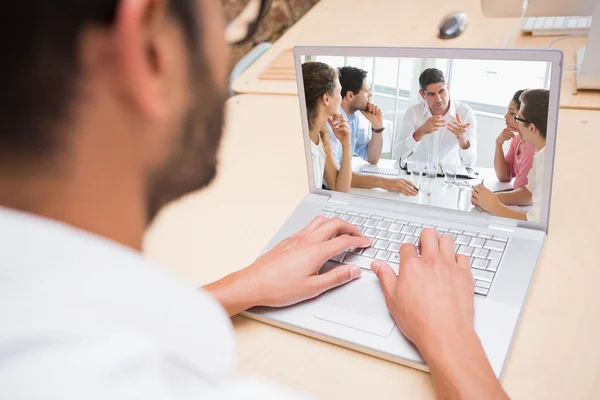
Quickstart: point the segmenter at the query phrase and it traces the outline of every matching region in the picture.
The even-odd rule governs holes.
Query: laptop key
[[[347,222],[350,222],[353,218],[353,216],[346,214],[340,217],[341,219]]]
[[[363,252],[362,255],[367,257],[374,258],[378,251],[379,250],[372,247],[368,247],[370,248],[366,248]]]
[[[376,229],[372,228],[368,228],[364,233],[364,236],[371,238],[375,238],[378,232]]]
[[[331,218],[339,218],[343,215],[342,214],[335,212],[331,214],[330,217]]]
[[[362,254],[362,253],[364,249],[362,248],[354,248],[349,250],[349,253],[356,254],[360,254],[358,255]]]
[[[423,224],[422,227],[424,229],[428,229],[435,228],[435,226],[433,225],[427,224]]]
[[[447,227],[439,226],[435,229],[438,231],[445,232],[449,232],[450,229]]]
[[[330,258],[330,260],[338,263],[342,263],[342,259],[343,260],[346,253],[339,253]]]
[[[395,233],[399,233],[402,228],[402,225],[396,223],[392,223],[388,229],[391,232]]]
[[[371,214],[367,213],[360,212],[359,215],[359,216],[367,218],[370,218],[371,216]]]
[[[449,232],[452,233],[458,234],[462,234],[463,232],[462,230],[454,229],[450,229]]]
[[[417,245],[418,243],[419,238],[414,236],[406,235],[402,243],[408,243],[412,244]]]
[[[389,245],[389,242],[385,240],[380,239],[375,242],[373,247],[377,249],[386,250]]]
[[[375,258],[380,260],[387,261],[391,254],[391,252],[384,250],[380,250],[377,254]]]
[[[483,281],[476,280],[475,285],[476,287],[480,287],[485,289],[489,289],[491,287],[491,283]]]
[[[404,226],[404,227],[401,231],[401,233],[408,235],[412,235],[415,232],[416,228],[412,226]]]
[[[472,231],[464,231],[463,234],[469,236],[476,237],[477,235],[477,233]]]
[[[348,214],[354,216],[358,216],[359,214],[359,212],[355,210],[348,210],[346,214]]]
[[[344,263],[347,264],[353,264],[358,266],[364,269],[370,270],[370,266],[373,261],[373,258],[364,257],[363,255],[349,254],[345,257]]]
[[[408,225],[409,223],[409,222],[404,220],[398,219],[397,218],[396,223],[403,225]]]
[[[387,230],[390,226],[391,225],[390,222],[382,221],[380,221],[376,226],[377,229],[383,230]]]
[[[348,210],[339,208],[338,210],[337,208],[335,212],[342,214],[346,214]]]
[[[417,228],[413,234],[415,236],[420,236],[421,232],[425,229],[423,228]]]
[[[379,230],[377,235],[376,238],[381,239],[383,239],[388,240],[391,234],[391,232],[383,230]]]
[[[500,251],[500,252],[504,251],[506,244],[506,243],[494,240],[491,240],[487,239],[484,248],[491,250]]]
[[[492,272],[496,272],[498,269],[501,259],[499,258],[493,258],[489,260],[489,265],[487,266],[487,270]]]
[[[479,269],[486,270],[489,263],[489,261],[485,259],[477,258],[473,258],[473,260],[472,267],[475,268]]]
[[[378,221],[374,219],[370,218],[363,223],[363,226],[371,228],[374,228],[377,224]]]
[[[422,224],[414,222],[409,222],[408,226],[409,225],[415,227],[421,227],[422,225]]]
[[[471,237],[466,235],[458,235],[455,241],[458,244],[465,245],[469,245],[470,241],[471,241]]]
[[[325,206],[324,205],[323,210],[330,212],[334,212],[335,210],[335,208],[329,206]]]
[[[471,240],[469,245],[472,247],[481,248],[482,248],[485,243],[486,240],[482,238],[477,237],[473,237]]]
[[[481,233],[478,236],[478,237],[486,239],[491,239],[494,237],[491,234]]]
[[[476,248],[473,253],[472,256],[473,257],[485,259],[487,258],[489,251],[489,250],[481,248]]]
[[[462,254],[470,257],[474,249],[473,247],[469,246],[461,245],[457,253],[458,254]]]
[[[400,256],[398,252],[392,252],[392,253],[389,259],[390,262],[397,263],[399,264],[400,262]]]
[[[390,241],[400,243],[402,242],[405,236],[405,235],[397,233],[393,233],[389,238]]]
[[[393,218],[388,217],[384,217],[384,221],[392,223],[396,222],[395,221],[395,219]]]
[[[366,218],[358,216],[356,216],[352,219],[351,223],[358,226],[362,226],[366,220]]]
[[[321,216],[326,217],[324,218],[329,218],[331,214],[331,212],[325,211],[323,210],[319,212],[318,215]]]
[[[383,216],[377,215],[372,215],[371,218],[376,220],[381,221],[383,220]]]
[[[505,236],[494,236],[493,239],[496,240],[504,242],[508,242],[509,238]]]
[[[391,242],[387,249],[388,251],[395,252],[395,253],[399,252],[401,245],[400,243],[392,242]]]
[[[474,290],[475,294],[484,295],[482,296],[487,296],[489,291],[489,290],[484,288],[478,287],[476,286]]]
[[[485,271],[473,268],[471,268],[471,273],[472,271],[473,277],[477,280],[479,280],[488,282],[492,282],[494,275],[494,273],[489,271]]]

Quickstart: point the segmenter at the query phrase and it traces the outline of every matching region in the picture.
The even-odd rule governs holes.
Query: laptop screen
[[[538,223],[544,207],[543,183],[552,72],[552,62],[535,60],[444,58],[411,58],[344,55],[338,50],[335,55],[301,55],[301,99],[308,129],[312,164],[312,177],[316,188],[339,191],[472,213],[480,213]]]

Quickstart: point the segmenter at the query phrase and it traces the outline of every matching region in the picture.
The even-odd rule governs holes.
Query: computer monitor
[[[600,0],[481,0],[483,14],[487,17],[521,17],[572,16],[592,16],[592,24],[590,28],[586,47],[578,50],[576,58],[577,72],[577,89],[600,90],[600,68],[596,67],[600,64]]]

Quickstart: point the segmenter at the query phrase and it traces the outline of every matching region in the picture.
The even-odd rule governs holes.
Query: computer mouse
[[[463,12],[454,12],[445,16],[440,23],[438,37],[444,39],[449,39],[457,37],[464,32],[467,27],[469,23],[469,19],[467,14]]]

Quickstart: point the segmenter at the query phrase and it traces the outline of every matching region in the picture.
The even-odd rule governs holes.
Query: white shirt
[[[316,189],[321,189],[323,184],[326,159],[326,155],[322,138],[321,138],[319,134],[319,145],[315,144],[311,139],[310,141],[313,166],[313,171]]]
[[[477,142],[476,135],[477,123],[474,111],[467,105],[459,100],[451,99],[449,111],[441,118],[448,123],[456,120],[456,114],[459,114],[463,123],[471,123],[466,132],[470,145],[469,149],[463,150],[459,145],[456,136],[445,127],[425,136],[420,142],[415,141],[413,136],[414,132],[433,116],[425,100],[408,108],[404,117],[400,134],[395,140],[392,151],[392,155],[395,160],[402,159],[403,164],[412,152],[410,159],[420,161],[427,162],[430,154],[438,157],[440,162],[456,163],[460,159],[463,165],[471,167],[475,165],[477,156]]]
[[[60,223],[0,207],[0,399],[54,399],[59,400],[104,399],[289,399],[290,393],[264,381],[256,380],[234,381],[235,349],[231,323],[221,306],[205,292],[181,281],[167,271],[146,260],[141,254],[108,240]]]
[[[527,213],[527,220],[533,222],[539,222],[541,208],[544,167],[545,151],[546,147],[544,147],[535,154],[533,166],[528,174],[528,183],[525,188],[532,194],[532,207]]]

